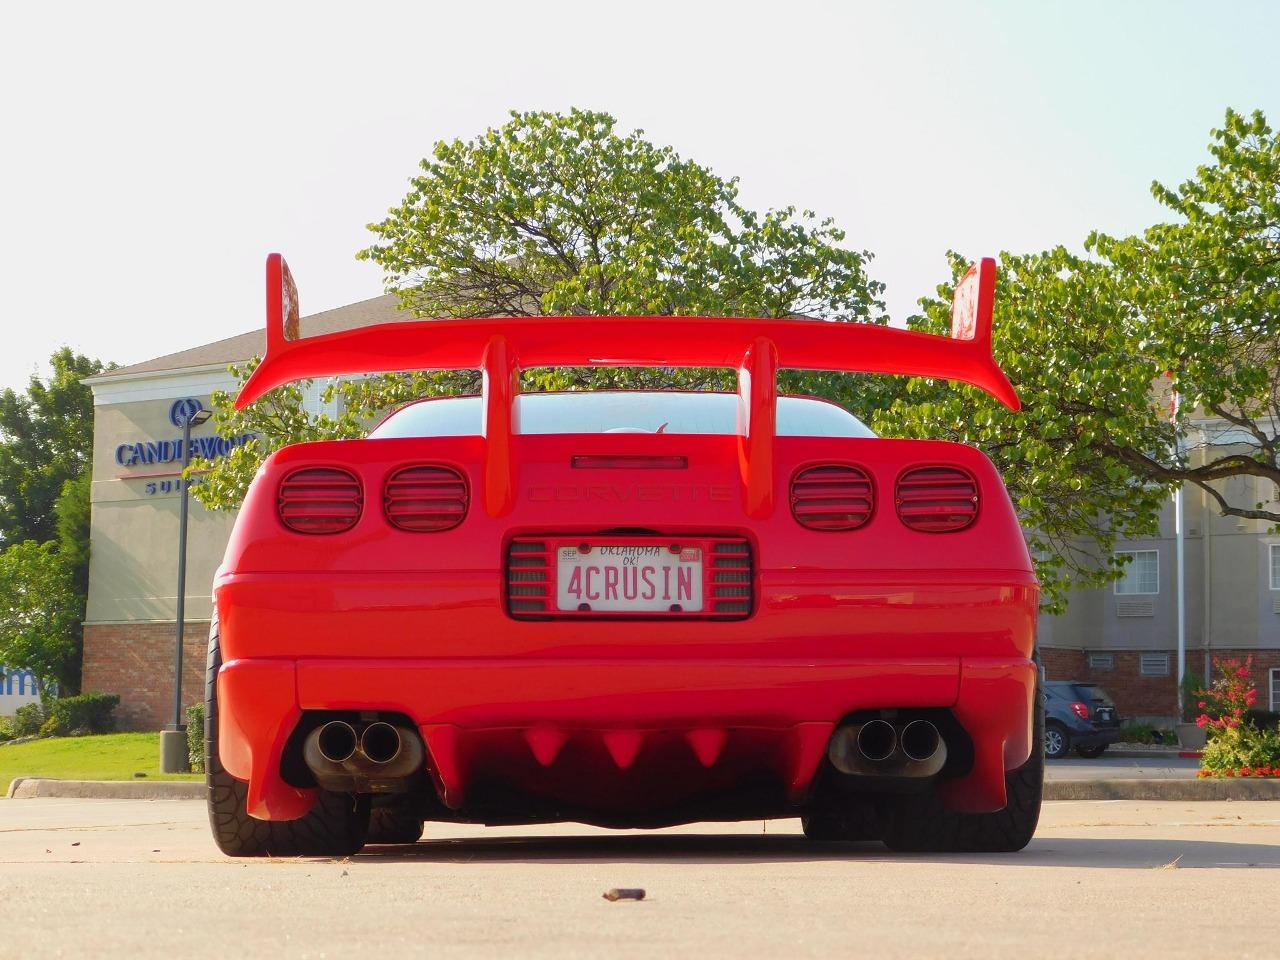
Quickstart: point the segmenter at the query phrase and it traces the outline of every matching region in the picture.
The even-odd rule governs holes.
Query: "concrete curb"
[[[142,780],[116,781],[81,781],[18,777],[11,782],[7,796],[12,799],[61,798],[92,799],[174,800],[204,800],[206,788],[203,781],[152,781]]]
[[[1164,801],[1280,800],[1280,779],[1235,778],[1231,779],[1122,779],[1100,780],[1046,780],[1044,790],[1044,800],[1088,801],[1111,800]]]
[[[1046,780],[1043,799],[1051,801],[1089,801],[1112,800],[1162,801],[1280,800],[1280,779],[1164,779]],[[157,800],[200,800],[205,798],[205,783],[198,781],[77,781],[34,778],[15,778],[9,787],[8,798],[15,799],[56,798]]]

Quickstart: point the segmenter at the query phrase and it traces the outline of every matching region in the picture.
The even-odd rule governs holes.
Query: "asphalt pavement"
[[[499,828],[429,824],[427,838],[412,846],[373,847],[349,860],[230,860],[213,848],[199,801],[0,800],[0,956],[43,957],[394,957],[803,957],[1034,957],[1087,954],[1132,958],[1204,957],[1228,940],[1231,957],[1273,957],[1280,938],[1280,804],[1273,802],[1055,802],[1046,804],[1038,835],[1027,850],[1013,855],[897,855],[878,844],[809,844],[795,821],[693,826],[653,832],[611,832],[575,825]],[[645,901],[607,902],[601,895],[616,886],[645,888]]]
[[[1139,758],[1112,757],[1104,755],[1092,760],[1069,757],[1059,760],[1051,760],[1046,763],[1046,780],[1151,779],[1195,779],[1199,764],[1199,760],[1169,755]]]

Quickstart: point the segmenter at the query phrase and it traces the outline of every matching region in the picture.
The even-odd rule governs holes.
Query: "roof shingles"
[[[94,378],[95,382],[148,373],[169,373],[187,369],[239,363],[262,354],[265,342],[265,328],[127,366],[117,368]],[[384,295],[301,318],[302,335],[306,337],[410,318],[398,310],[398,294]]]

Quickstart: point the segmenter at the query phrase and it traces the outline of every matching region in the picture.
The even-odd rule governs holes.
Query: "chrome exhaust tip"
[[[374,763],[381,764],[389,763],[399,757],[402,747],[402,739],[397,728],[386,722],[379,721],[369,724],[360,736],[360,749],[364,756]]]
[[[856,744],[859,752],[865,759],[875,762],[881,762],[891,758],[897,746],[897,734],[892,724],[880,719],[872,719],[863,724],[857,733]]]
[[[909,759],[916,762],[926,762],[932,759],[941,747],[941,736],[936,726],[928,720],[913,720],[904,726],[900,735],[900,744],[903,754]]]
[[[322,757],[332,763],[342,764],[353,756],[357,747],[357,737],[354,728],[346,721],[334,720],[325,724],[319,729],[316,740],[316,745]]]

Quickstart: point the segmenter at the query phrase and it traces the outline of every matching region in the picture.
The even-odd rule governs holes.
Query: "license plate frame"
[[[631,619],[635,620],[698,619],[734,620],[747,618],[754,610],[756,590],[753,547],[741,536],[621,536],[592,534],[548,536],[520,535],[508,547],[508,564],[518,563],[519,567],[508,567],[508,608],[520,619]],[[619,602],[591,601],[587,596],[573,596],[569,605],[561,560],[562,550],[576,558],[594,558],[605,547],[634,552],[637,557],[659,557],[674,570],[685,566],[696,570],[692,580],[685,579],[686,594],[680,595],[678,581],[673,575],[671,603],[630,606],[622,601],[626,586],[620,575],[616,585]],[[581,582],[576,587],[586,594],[588,584]],[[596,580],[596,592],[602,592],[603,580]],[[642,585],[641,573],[635,583]]]

